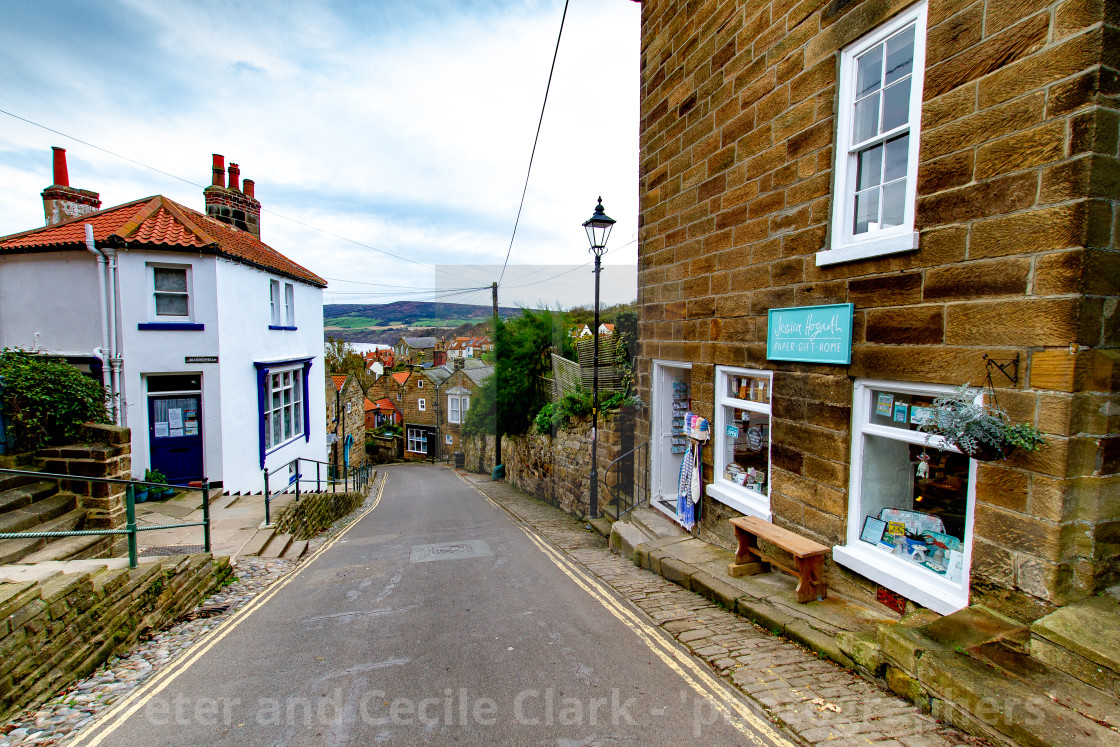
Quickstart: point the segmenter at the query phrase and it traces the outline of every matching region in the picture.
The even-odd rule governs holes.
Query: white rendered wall
[[[38,348],[46,352],[70,355],[92,356],[92,351],[102,345],[100,306],[102,302],[97,278],[98,268],[95,256],[85,250],[0,256],[0,348],[11,347],[31,349],[37,340]]]
[[[132,468],[134,477],[141,478],[150,465],[147,381],[151,374],[201,374],[203,455],[205,475],[212,480],[221,480],[223,460],[222,443],[222,391],[217,366],[212,364],[185,364],[185,358],[218,355],[218,301],[214,277],[216,261],[213,256],[161,251],[126,251],[118,253],[119,321],[118,333],[119,347],[124,359],[122,382],[122,399],[125,424],[132,429]],[[189,278],[191,321],[205,326],[203,331],[155,330],[140,330],[137,325],[168,321],[155,316],[151,282],[151,264],[190,267]]]
[[[325,461],[327,452],[325,412],[322,289],[260,270],[220,259],[217,264],[217,286],[220,299],[219,320],[221,331],[219,350],[222,384],[223,478],[225,490],[258,492],[264,488],[259,451],[260,419],[256,362],[309,358],[313,359],[308,375],[308,422],[304,425],[310,439],[298,438],[267,455],[266,466],[278,475],[269,486],[274,489],[287,481],[287,471],[284,467],[297,457]],[[270,283],[272,279],[293,283],[295,292],[295,330],[271,330]]]

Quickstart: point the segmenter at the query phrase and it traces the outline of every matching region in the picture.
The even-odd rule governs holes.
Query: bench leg
[[[804,603],[815,600],[823,600],[828,595],[823,575],[823,568],[824,556],[819,555],[808,558],[795,558],[795,562],[799,581],[796,591],[796,599],[798,603]]]
[[[735,531],[738,542],[738,548],[734,563],[728,565],[728,574],[732,577],[738,577],[763,573],[770,570],[769,563],[765,562],[758,550],[757,540],[756,536],[736,526]]]

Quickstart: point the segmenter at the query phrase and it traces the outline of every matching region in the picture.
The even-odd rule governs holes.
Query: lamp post
[[[592,218],[583,223],[590,243],[589,251],[593,254],[595,262],[594,270],[595,282],[594,318],[593,397],[593,409],[590,490],[589,505],[590,519],[599,518],[598,510],[597,453],[598,381],[599,347],[599,297],[601,258],[605,252],[607,239],[615,222],[605,214],[600,196]]]

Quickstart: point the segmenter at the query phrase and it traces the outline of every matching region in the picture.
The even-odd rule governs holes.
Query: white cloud
[[[432,269],[402,262],[281,219],[274,212],[428,265],[501,265],[509,245],[563,6],[560,0],[478,3],[355,3],[350,7],[323,2],[242,4],[132,1],[122,4],[75,4],[21,16],[0,30],[0,44],[12,51],[0,59],[22,83],[0,92],[1,108],[201,185],[209,182],[209,153],[221,152],[255,182],[265,210],[262,239],[323,276],[407,286],[432,284]],[[608,262],[634,262],[637,221],[639,5],[621,0],[572,0],[511,264],[578,264],[589,261],[582,224],[601,193],[608,213],[617,220]],[[42,219],[38,192],[50,182],[50,145],[68,148],[72,185],[99,191],[106,206],[160,192],[195,209],[202,207],[199,189],[0,114],[0,235],[34,227]],[[68,23],[115,24],[114,30],[73,28],[49,35],[33,25]],[[342,284],[335,283],[327,299],[344,300]]]

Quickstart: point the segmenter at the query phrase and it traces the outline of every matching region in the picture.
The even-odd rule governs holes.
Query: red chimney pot
[[[229,182],[229,188],[233,190],[239,190],[239,176],[240,172],[238,164],[234,163],[230,163],[228,168]]]
[[[60,186],[69,186],[68,172],[65,149],[58,147],[52,147],[53,153],[53,184]]]
[[[255,181],[248,179],[243,179],[243,193],[247,196],[251,198],[255,198]]]
[[[225,188],[225,160],[223,155],[219,154],[213,154],[212,171],[212,185]]]

